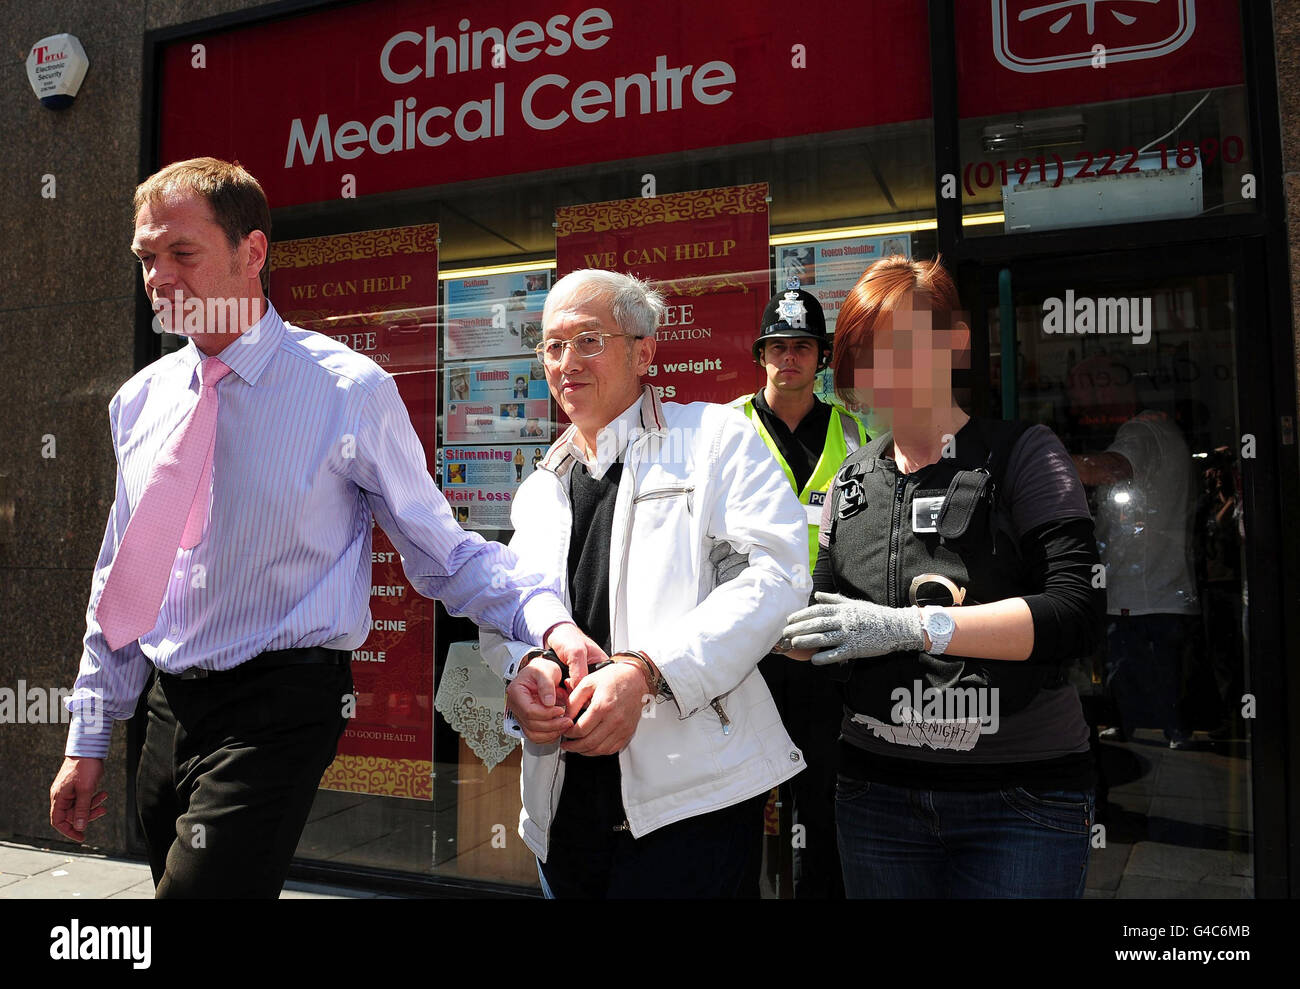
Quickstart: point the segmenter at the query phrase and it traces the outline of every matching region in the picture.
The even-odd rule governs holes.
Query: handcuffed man
[[[804,768],[756,666],[779,636],[786,611],[804,605],[809,591],[806,513],[757,434],[737,411],[711,404],[661,404],[653,388],[640,382],[652,362],[663,298],[642,282],[620,273],[582,269],[559,280],[546,299],[540,355],[552,394],[573,423],[516,493],[511,516],[520,564],[559,582],[577,624],[612,658],[611,664],[564,680],[562,667],[526,643],[483,629],[484,656],[504,673],[510,710],[524,736],[520,835],[537,856],[544,892],[551,897],[753,897],[758,895],[763,803],[769,790]]]

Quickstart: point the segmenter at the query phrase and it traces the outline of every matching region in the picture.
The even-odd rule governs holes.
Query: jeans
[[[1085,884],[1094,807],[1094,791],[1031,791],[1018,787],[976,792],[936,791],[896,787],[839,776],[836,795],[837,830],[846,891],[849,898],[1081,898]]]

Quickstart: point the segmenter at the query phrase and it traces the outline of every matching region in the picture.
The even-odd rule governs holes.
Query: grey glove
[[[741,573],[749,564],[748,554],[737,553],[730,544],[724,540],[719,540],[709,554],[709,560],[715,571],[715,587],[733,579]]]
[[[896,651],[921,650],[924,644],[920,614],[916,608],[891,608],[835,594],[819,592],[814,597],[819,603],[790,615],[780,643],[796,649],[817,649],[811,660],[814,665],[824,665],[852,659],[880,656]]]

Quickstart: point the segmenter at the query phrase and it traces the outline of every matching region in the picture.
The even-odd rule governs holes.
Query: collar
[[[602,429],[598,435],[595,464],[591,463],[581,449],[576,426],[570,424],[553,445],[540,466],[561,476],[577,462],[585,464],[593,478],[602,478],[611,464],[620,458],[632,440],[643,434],[665,434],[666,429],[662,406],[655,389],[652,385],[644,384],[641,396],[619,415]]]
[[[770,406],[765,397],[764,389],[760,389],[754,393],[751,400],[755,408],[771,415],[779,417]],[[804,418],[801,423],[810,416],[817,412],[819,405],[831,405],[818,398],[814,393],[813,398],[813,404]]]
[[[278,349],[286,331],[285,323],[267,299],[265,312],[259,321],[225,347],[217,356],[236,374],[250,386],[254,386]],[[199,351],[191,338],[181,352],[184,362],[195,376],[200,362],[208,356]]]

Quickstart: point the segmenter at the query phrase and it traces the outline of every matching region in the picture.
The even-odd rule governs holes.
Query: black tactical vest
[[[1010,453],[1029,423],[974,418],[956,434],[953,454],[910,475],[901,475],[894,461],[881,456],[892,449],[892,432],[882,435],[847,458],[833,485],[828,551],[838,593],[892,607],[909,607],[912,581],[921,574],[940,574],[964,590],[963,607],[1032,593],[1004,506],[998,504],[998,492]],[[908,652],[855,660],[833,669],[837,679],[845,680],[845,702],[852,710],[888,722],[893,688],[911,688],[915,680],[934,688],[997,687],[1000,710],[1005,715],[1025,707],[1041,687],[1063,683],[1061,669],[1019,661],[967,659],[947,653]],[[951,604],[950,596],[931,583],[922,586],[916,604]]]

